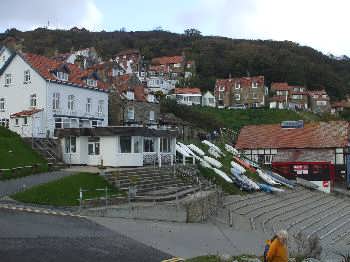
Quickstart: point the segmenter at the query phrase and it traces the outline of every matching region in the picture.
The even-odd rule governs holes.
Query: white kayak
[[[262,180],[263,180],[267,183],[271,185],[277,185],[280,183],[278,183],[274,180],[268,175],[260,169],[257,169],[257,173]]]
[[[213,168],[213,171],[221,177],[226,181],[230,183],[233,183],[232,179],[228,176],[227,175],[226,173],[216,168]]]
[[[205,160],[201,160],[200,163],[201,166],[205,168],[212,168],[210,164],[206,161]]]
[[[244,175],[241,175],[242,179],[247,183],[253,188],[256,190],[259,190],[260,188],[258,184],[251,179]]]
[[[210,147],[208,151],[208,153],[212,156],[216,158],[220,158],[222,156],[212,147]]]
[[[199,148],[196,146],[192,144],[186,146],[191,149],[193,151],[200,156],[204,156],[205,155],[204,151]]]
[[[190,157],[190,156],[180,145],[176,144],[176,152],[178,152],[184,156],[186,157]]]
[[[214,148],[219,154],[223,154],[223,153],[220,148],[216,146],[216,145],[212,143],[207,140],[203,140],[202,143],[208,145],[210,147]]]
[[[238,150],[231,146],[232,145],[225,144],[225,150],[234,155],[239,155],[239,154]]]
[[[189,155],[195,155],[191,150],[190,148],[189,148],[184,144],[180,142],[177,142],[177,144],[183,148]]]
[[[231,166],[236,169],[241,171],[241,173],[245,173],[246,171],[246,169],[244,167],[233,161],[231,161]]]
[[[204,155],[204,160],[208,162],[210,164],[217,168],[221,168],[222,167],[222,163],[215,159],[211,157],[205,156]]]

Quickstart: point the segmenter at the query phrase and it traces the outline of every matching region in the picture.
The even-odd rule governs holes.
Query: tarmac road
[[[0,261],[12,262],[13,261],[29,262],[44,261],[62,261],[66,262],[73,261],[102,261],[107,262],[111,261],[115,262],[124,261],[132,262],[133,261],[144,262],[158,261],[171,257],[170,255],[110,230],[86,219],[71,217],[54,216],[13,211],[11,210],[0,209]]]

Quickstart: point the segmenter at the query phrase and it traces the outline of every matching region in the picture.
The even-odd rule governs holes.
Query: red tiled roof
[[[293,129],[281,128],[280,124],[264,125],[252,125],[243,127],[240,132],[236,146],[238,149],[242,149],[285,148],[327,148],[344,147],[348,145],[348,135],[349,123],[344,121],[335,121],[331,122],[325,122],[305,124],[304,128],[297,128]]]
[[[33,109],[29,110],[23,110],[23,111],[12,114],[11,115],[10,117],[13,118],[18,117],[31,116],[39,112],[43,111],[43,109]]]
[[[22,56],[24,60],[28,62],[41,76],[47,80],[56,81],[60,83],[72,84],[77,86],[86,88],[90,88],[82,78],[92,72],[83,70],[81,70],[77,65],[66,63],[60,62],[46,57],[29,53],[27,53]],[[70,71],[68,81],[64,81],[58,80],[52,71],[57,70],[61,65],[66,65]],[[97,88],[101,90],[108,90],[107,84],[99,80]]]
[[[175,94],[201,94],[201,92],[199,88],[175,88]]]
[[[172,64],[176,64],[183,63],[184,59],[184,57],[182,56],[163,56],[165,57],[161,57],[153,58],[151,63],[153,64],[151,65],[161,65]]]
[[[264,85],[264,76],[255,76],[251,77],[245,77],[235,78],[221,79],[217,79],[216,82],[216,86],[223,86],[228,87],[233,86],[235,82],[239,82],[241,86],[241,88],[248,87],[248,86],[251,87],[252,82],[257,82],[260,86]]]
[[[292,88],[287,84],[289,83],[283,82],[275,82],[277,83],[272,83],[271,86],[271,90],[274,91],[288,91]]]

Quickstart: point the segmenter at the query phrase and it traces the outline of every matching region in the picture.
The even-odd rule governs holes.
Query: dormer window
[[[134,92],[132,91],[127,91],[126,96],[128,100],[134,100]]]
[[[87,79],[87,84],[88,86],[97,87],[97,80],[93,79]]]
[[[252,88],[258,88],[258,83],[255,81],[253,81],[252,84]]]
[[[57,79],[63,81],[68,81],[68,73],[60,71],[58,72],[57,73]]]

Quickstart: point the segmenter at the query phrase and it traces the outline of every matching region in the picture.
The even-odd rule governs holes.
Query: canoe
[[[201,160],[200,163],[201,166],[205,168],[212,168],[210,164],[204,160]]]
[[[225,145],[225,150],[234,155],[239,155],[239,154],[238,150],[233,147],[233,146],[226,144]]]
[[[244,158],[244,162],[245,161],[250,165],[255,168],[260,168],[259,164],[258,164],[255,162],[254,162],[247,158]]]
[[[271,179],[273,178],[271,177],[260,169],[256,169],[258,170],[256,171],[260,178],[267,183],[271,185],[275,185],[280,184],[275,181],[276,180]]]
[[[256,171],[249,163],[244,160],[241,159],[236,156],[233,156],[233,159],[239,164],[247,170],[252,171],[250,172],[254,172]]]
[[[245,173],[246,171],[246,169],[244,167],[233,161],[231,161],[231,166],[239,170],[241,170],[242,173]]]
[[[176,152],[178,152],[184,156],[187,157],[191,157],[182,147],[177,144],[176,145]]]
[[[192,144],[186,146],[189,148],[193,151],[200,156],[204,156],[205,154],[205,152],[196,146]]]
[[[208,151],[208,153],[212,156],[216,158],[220,158],[222,156],[212,147],[210,147]]]
[[[271,193],[276,192],[284,192],[284,190],[279,188],[274,187],[266,184],[262,184],[260,183],[258,184],[261,190],[265,192]]]
[[[232,179],[224,172],[216,168],[213,168],[214,172],[224,179],[226,182],[233,183]]]
[[[256,190],[260,190],[260,188],[258,184],[251,179],[244,175],[241,175],[242,179],[254,189]]]
[[[204,155],[204,160],[206,161],[213,166],[217,168],[221,168],[222,166],[221,162],[220,162],[217,160],[211,157],[205,156]]]
[[[195,155],[191,150],[190,148],[189,148],[184,144],[180,142],[177,142],[178,146],[179,144],[181,148],[182,147],[188,154],[192,156]]]
[[[272,171],[268,170],[264,171],[277,182],[285,186],[290,188],[294,188],[295,184],[296,183],[292,181],[287,179]]]
[[[236,170],[235,168],[231,168],[231,173],[233,177],[236,184],[241,188],[248,191],[255,191],[260,189],[260,187],[253,181],[247,177],[241,174],[240,171]]]
[[[216,146],[216,145],[212,143],[207,140],[203,140],[202,143],[208,145],[210,147],[214,148],[214,151],[215,149],[218,153],[223,155],[223,153],[220,148]]]

